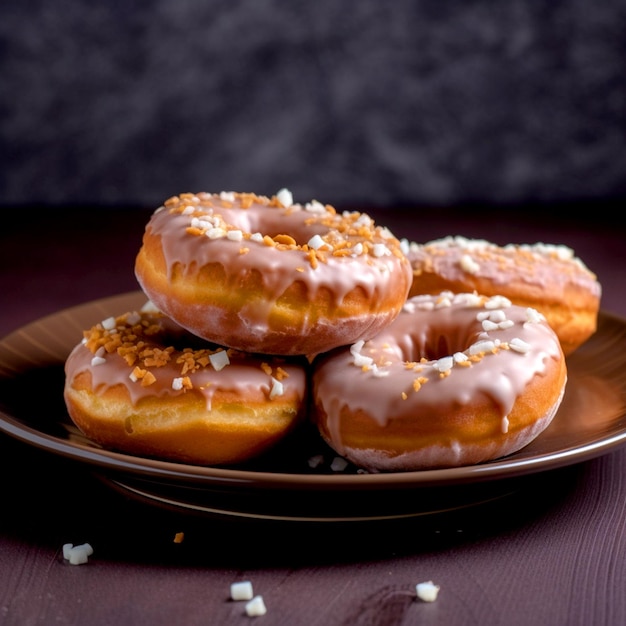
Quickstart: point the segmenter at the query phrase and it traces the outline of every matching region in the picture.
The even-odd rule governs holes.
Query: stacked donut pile
[[[263,455],[307,419],[335,451],[367,471],[403,471],[473,464],[507,455],[528,444],[550,424],[562,400],[567,378],[564,350],[571,351],[596,329],[589,326],[574,338],[569,318],[567,338],[562,341],[542,310],[527,298],[519,303],[503,289],[516,281],[507,280],[494,291],[458,280],[459,266],[473,279],[487,275],[489,245],[458,238],[424,245],[400,240],[362,212],[342,212],[318,202],[296,204],[287,189],[270,198],[246,193],[184,194],[169,199],[150,217],[135,264],[135,274],[148,302],[142,310],[122,312],[89,328],[67,359],[64,395],[70,417],[86,436],[106,448],[178,462],[206,465],[232,465]],[[590,278],[597,317],[600,287],[591,273],[576,259],[566,259],[562,249],[547,247],[531,251],[544,260],[553,254]],[[471,246],[453,262],[457,281],[436,282],[440,259],[463,245]],[[517,266],[518,283],[531,282]]]

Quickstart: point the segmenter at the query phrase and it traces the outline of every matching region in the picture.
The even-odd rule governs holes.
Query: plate
[[[532,443],[520,451],[505,458],[468,467],[397,473],[364,474],[349,466],[341,471],[332,471],[333,454],[313,431],[304,427],[269,454],[241,467],[203,467],[162,461],[105,450],[89,441],[74,427],[66,411],[62,395],[64,361],[71,350],[81,339],[82,331],[108,316],[139,308],[146,301],[142,292],[133,292],[91,302],[62,311],[25,326],[0,340],[0,432],[41,450],[83,464],[114,489],[153,504],[201,514],[241,518],[293,521],[351,521],[405,518],[459,509],[505,497],[540,479],[543,473],[572,465],[608,453],[626,442],[626,320],[601,311],[596,335],[568,358],[569,379],[564,400],[551,425]],[[320,454],[325,461],[313,468],[308,460]]]

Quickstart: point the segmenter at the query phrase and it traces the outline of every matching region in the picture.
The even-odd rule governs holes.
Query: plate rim
[[[269,489],[288,489],[296,486],[300,489],[312,490],[323,489],[400,489],[456,485],[505,479],[547,471],[583,462],[606,454],[626,443],[626,424],[621,431],[605,437],[596,438],[580,445],[520,459],[513,455],[483,464],[459,467],[402,472],[309,474],[191,465],[137,456],[90,446],[51,435],[8,414],[0,408],[0,432],[35,448],[101,469],[119,473],[187,484],[191,483],[226,487],[241,486]],[[44,325],[57,318],[71,316],[86,308],[108,308],[121,301],[147,299],[143,292],[135,290],[80,303],[46,315],[14,330],[0,340],[0,354],[11,342],[34,327]],[[598,327],[605,318],[626,328],[626,319],[614,313],[600,310]],[[0,380],[8,377],[0,371]]]

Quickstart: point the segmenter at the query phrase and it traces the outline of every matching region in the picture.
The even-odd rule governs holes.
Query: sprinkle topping
[[[185,230],[188,234],[205,237],[211,240],[222,239],[238,242],[248,242],[266,245],[281,250],[299,251],[313,269],[326,261],[327,255],[340,256],[381,258],[394,255],[404,257],[400,244],[388,229],[375,225],[371,217],[363,213],[346,211],[339,214],[334,207],[315,201],[302,205],[294,204],[291,192],[284,188],[271,198],[250,193],[224,192],[217,194],[184,194],[168,199],[161,208],[190,217]],[[237,224],[231,223],[223,215],[225,209],[249,209],[253,204],[276,210],[301,211],[308,215],[307,222],[308,226],[325,227],[326,233],[317,233],[302,242],[290,234],[270,234],[253,231],[248,232]]]
[[[85,332],[82,343],[92,354],[90,362],[92,367],[101,366],[107,363],[112,356],[120,357],[128,368],[127,377],[129,381],[142,387],[149,387],[157,382],[157,372],[167,366],[175,366],[177,374],[171,378],[170,386],[173,391],[184,392],[194,388],[192,377],[195,373],[205,371],[221,372],[231,364],[231,358],[235,355],[246,356],[239,352],[218,346],[196,348],[188,347],[178,350],[172,345],[163,345],[175,326],[171,321],[148,304],[141,312],[134,311],[115,317],[109,317]],[[268,377],[268,394],[270,399],[283,395],[284,391],[284,381],[289,375],[282,366],[273,367],[261,361],[258,369]],[[178,333],[183,331],[176,327]]]

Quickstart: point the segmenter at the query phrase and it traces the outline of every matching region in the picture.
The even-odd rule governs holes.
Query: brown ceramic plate
[[[551,426],[526,448],[505,458],[470,467],[387,474],[360,474],[350,467],[338,473],[329,467],[333,456],[313,431],[302,430],[270,454],[244,467],[217,468],[178,464],[103,450],[78,432],[67,415],[62,396],[64,360],[79,340],[83,330],[108,316],[139,308],[146,300],[140,291],[91,302],[57,313],[23,327],[0,341],[0,431],[42,450],[74,460],[90,468],[109,485],[150,503],[207,514],[271,520],[342,521],[394,519],[451,510],[498,498],[515,491],[521,484],[553,470],[603,455],[626,442],[626,320],[601,312],[597,334],[568,359],[569,382],[563,403]],[[313,470],[307,462],[314,454],[322,454],[326,461]]]

